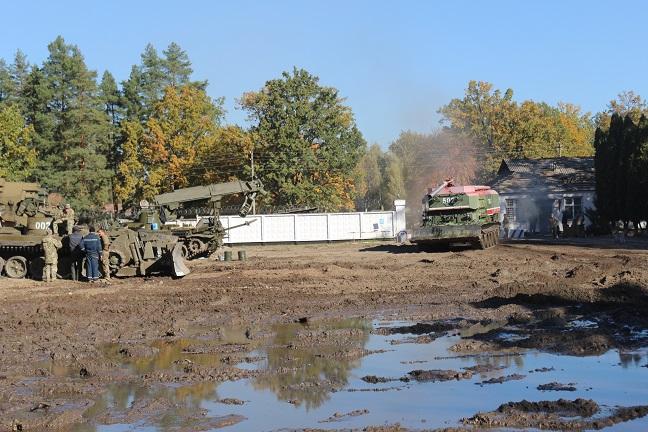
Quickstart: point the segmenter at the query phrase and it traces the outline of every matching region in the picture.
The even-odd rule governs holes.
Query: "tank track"
[[[499,233],[500,229],[499,224],[497,224],[482,229],[479,239],[475,242],[475,246],[481,249],[487,249],[496,246],[499,242]]]

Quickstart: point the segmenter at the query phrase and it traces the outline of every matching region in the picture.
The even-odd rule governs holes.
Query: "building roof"
[[[595,191],[594,159],[590,157],[565,157],[563,158],[529,159],[517,159],[503,160],[497,174],[497,178],[493,181],[491,186],[500,193],[528,193],[547,192],[545,193],[584,191]]]

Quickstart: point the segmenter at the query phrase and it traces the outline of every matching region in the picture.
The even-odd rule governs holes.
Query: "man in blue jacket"
[[[81,250],[86,254],[87,266],[86,270],[88,281],[93,282],[99,279],[99,261],[102,251],[102,245],[100,237],[95,233],[95,229],[93,226],[89,226],[89,234],[86,235],[81,242]]]

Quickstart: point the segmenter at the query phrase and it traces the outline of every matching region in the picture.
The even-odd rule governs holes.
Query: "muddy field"
[[[491,250],[420,253],[412,247],[375,243],[325,245],[247,247],[248,261],[227,263],[202,260],[191,263],[193,273],[180,280],[161,278],[114,280],[110,285],[58,281],[49,286],[39,282],[0,279],[0,430],[75,430],[80,431],[165,430],[468,430],[498,428],[646,430],[648,361],[648,252],[562,245],[501,245]]]

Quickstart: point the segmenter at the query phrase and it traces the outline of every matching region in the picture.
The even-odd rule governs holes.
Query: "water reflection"
[[[154,350],[155,354],[147,356],[131,356],[122,344],[109,344],[104,347],[104,355],[107,359],[129,367],[134,372],[138,374],[144,374],[156,371],[168,369],[174,367],[178,367],[179,362],[186,359],[196,364],[209,367],[215,367],[221,364],[222,354],[213,352],[209,352],[209,344],[204,341],[183,338],[172,340],[159,340],[154,342],[150,345]],[[193,348],[197,346],[206,352],[196,352]]]
[[[288,401],[297,406],[303,406],[308,410],[319,407],[329,399],[331,392],[346,385],[351,371],[359,366],[364,348],[369,339],[371,323],[362,319],[351,319],[335,322],[316,323],[305,326],[298,324],[275,326],[275,335],[272,344],[265,349],[267,359],[265,367],[274,373],[263,375],[253,381],[254,389],[270,389],[280,401]]]
[[[196,384],[178,387],[162,386],[148,387],[131,383],[112,384],[100,397],[96,399],[94,405],[84,413],[84,417],[88,423],[75,427],[74,432],[94,432],[102,428],[96,424],[123,424],[129,427],[122,429],[117,426],[116,430],[131,430],[134,425],[152,425],[158,430],[192,430],[211,420],[205,416],[201,407],[204,401],[218,399],[217,388],[217,383],[211,382],[202,382]]]
[[[627,352],[619,351],[619,360],[620,364],[623,368],[642,366],[645,364],[645,360],[644,353],[638,352]]]

